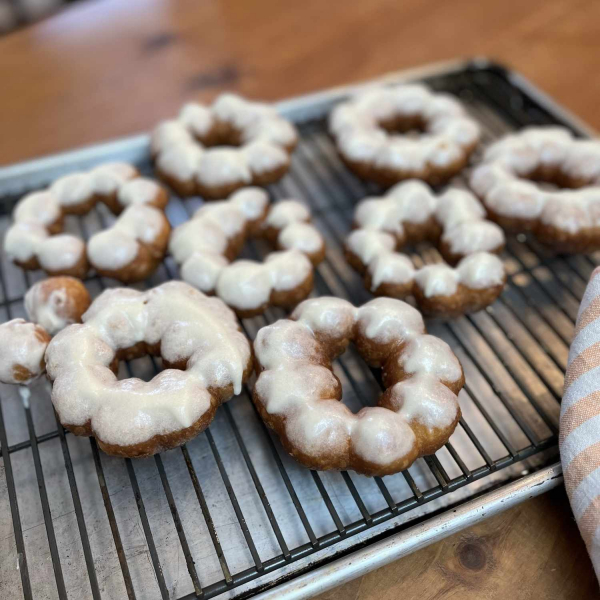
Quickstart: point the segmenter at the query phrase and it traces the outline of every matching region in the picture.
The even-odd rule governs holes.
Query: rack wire
[[[0,596],[14,598],[179,598],[245,597],[407,526],[439,510],[556,460],[559,405],[570,340],[585,284],[599,260],[597,255],[556,257],[524,235],[509,239],[504,257],[508,274],[507,288],[490,309],[448,322],[428,322],[428,330],[450,343],[464,366],[467,383],[460,396],[463,418],[447,446],[398,475],[371,479],[351,473],[321,473],[300,468],[285,452],[257,415],[247,388],[236,398],[221,407],[209,429],[183,447],[143,460],[119,459],[102,454],[93,438],[75,438],[56,423],[46,382],[37,382],[30,402],[23,402],[13,386],[0,386]],[[316,271],[314,294],[346,297],[358,305],[372,297],[343,258],[342,248],[357,200],[379,191],[355,178],[339,161],[322,117],[299,123],[301,140],[288,175],[270,190],[273,198],[296,197],[310,203],[315,223],[327,240],[327,259]],[[508,72],[490,65],[476,66],[427,78],[428,85],[457,95],[483,126],[486,143],[511,130],[530,124],[566,123],[513,83]],[[343,385],[345,402],[354,409],[373,403],[382,387],[378,373],[368,368],[352,348],[336,361],[335,370]],[[20,272],[3,257],[0,270],[0,318],[23,316],[23,293],[41,274]],[[101,206],[85,217],[69,219],[67,227],[86,238],[113,218]],[[160,369],[160,360],[148,357],[121,365],[120,377],[137,376],[147,379]],[[172,197],[166,213],[173,224],[184,221],[202,202]],[[286,315],[281,309],[270,309],[263,316],[241,322],[251,339],[260,327]],[[410,251],[416,265],[441,260],[435,248],[423,244]],[[143,285],[149,287],[178,275],[176,265],[168,257],[157,273]],[[85,281],[93,295],[117,283],[94,275]],[[252,241],[243,252],[247,258],[260,258],[269,250],[259,241]],[[8,211],[16,198],[5,197],[0,203]],[[9,217],[0,217],[1,229],[8,227]],[[138,166],[151,174],[148,163]]]

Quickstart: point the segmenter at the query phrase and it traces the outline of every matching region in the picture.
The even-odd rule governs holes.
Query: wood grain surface
[[[585,548],[571,517],[565,492],[560,488],[530,501],[380,569],[319,596],[318,600],[522,600],[582,600],[598,598],[598,584],[593,575]]]
[[[175,113],[182,102],[193,98],[207,99],[228,88],[256,98],[275,99],[368,78],[390,71],[448,59],[486,54],[516,68],[594,126],[600,127],[597,100],[600,96],[600,73],[598,69],[600,4],[591,0],[490,0],[478,3],[471,0],[305,0],[296,2],[275,0],[178,0],[103,0],[78,3],[40,24],[0,38],[0,113],[3,127],[0,136],[0,160],[2,164],[146,130],[158,120]]]
[[[459,57],[486,56],[512,66],[596,128],[600,128],[600,70],[597,65],[600,54],[600,2],[592,0],[454,0],[363,0],[282,2],[277,0],[162,0],[99,0],[79,3],[37,25],[0,38],[0,165],[146,130],[160,119],[173,114],[188,99],[209,99],[224,90],[234,90],[258,99],[277,99],[380,75],[386,72]],[[368,600],[464,598],[563,599],[598,597],[598,587],[562,490],[538,498],[324,595],[320,600]]]

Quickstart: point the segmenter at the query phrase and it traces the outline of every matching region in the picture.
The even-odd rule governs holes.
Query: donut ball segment
[[[138,281],[148,276],[155,268],[164,255],[170,229],[162,211],[168,202],[166,190],[152,180],[141,177],[134,167],[126,163],[105,163],[87,172],[75,173],[59,178],[46,190],[29,194],[18,202],[13,212],[14,223],[7,232],[4,242],[4,250],[14,263],[25,269],[42,269],[49,275],[64,275],[82,278],[87,274],[90,263],[103,275],[112,276],[124,282]],[[62,233],[66,214],[80,215],[87,214],[98,202],[102,202],[119,217],[110,229],[96,233],[86,245],[79,237]]]
[[[361,92],[334,108],[330,116],[329,129],[335,140],[338,151],[345,164],[362,179],[374,181],[386,187],[405,179],[416,178],[438,185],[445,182],[465,167],[480,138],[480,129],[476,121],[469,117],[458,100],[447,94],[434,93],[423,85],[412,84],[383,87],[373,87]],[[406,133],[419,129],[420,133],[417,137]]]
[[[83,283],[78,279],[66,276],[58,276],[42,280],[34,284],[27,292],[24,299],[25,309],[31,321],[42,326],[50,335],[54,335],[68,325],[74,323],[80,323],[82,315],[86,312],[91,303],[91,297]]]
[[[600,141],[576,139],[570,131],[561,127],[530,127],[500,139],[487,148],[482,163],[472,171],[470,185],[484,203],[490,218],[509,231],[530,233],[557,252],[568,253],[590,252],[600,248]]]
[[[184,104],[177,118],[160,123],[152,134],[151,149],[155,162],[158,175],[181,196],[200,195],[207,199],[220,199],[243,187],[251,185],[267,185],[278,181],[289,169],[290,162],[289,155],[296,145],[298,136],[293,125],[281,117],[273,107],[267,104],[250,101],[233,94],[221,94],[210,107],[195,103]]]
[[[310,222],[311,213],[304,204],[295,200],[282,200],[270,206],[267,193],[259,188],[250,187],[239,190],[225,200],[203,205],[191,219],[174,230],[169,243],[170,252],[180,266],[181,278],[205,293],[215,294],[230,306],[240,318],[249,318],[263,313],[268,306],[291,308],[307,297],[313,287],[314,267],[325,258],[325,243],[320,233]],[[261,262],[250,260],[234,260],[249,237],[261,237],[278,250],[271,253]]]
[[[240,330],[235,314],[216,298],[210,298],[183,282],[169,282],[145,292],[139,292],[130,288],[117,288],[104,291],[83,316],[83,324],[71,324],[52,339],[46,354],[48,377],[53,382],[52,401],[61,424],[77,435],[94,436],[103,450],[109,454],[126,457],[144,457],[183,444],[207,427],[219,405],[241,391],[241,387],[252,372],[251,344]],[[118,380],[116,374],[119,360],[130,360],[145,355],[161,356],[165,369],[148,382],[135,378]]]
[[[151,206],[141,205],[132,205],[120,215],[112,226],[93,235],[88,241],[87,252],[89,261],[99,275],[113,278],[123,283],[134,283],[145,280],[156,270],[166,254],[171,230],[170,223],[163,212]]]
[[[45,370],[45,352],[50,340],[50,335],[42,326],[17,318],[4,323],[0,324],[0,383],[27,385],[34,379],[41,375]]]
[[[460,363],[447,344],[438,338],[426,334],[421,314],[403,301],[386,298],[375,299],[358,308],[339,298],[322,297],[303,301],[288,318],[260,329],[254,343],[257,377],[253,398],[261,417],[278,434],[285,449],[304,466],[319,470],[352,470],[368,476],[384,476],[406,469],[419,457],[433,453],[449,440],[461,416],[457,395],[464,384],[464,375]],[[332,362],[352,341],[368,365],[382,369],[385,389],[375,407],[367,407],[354,414],[341,402],[342,388],[332,369]]]

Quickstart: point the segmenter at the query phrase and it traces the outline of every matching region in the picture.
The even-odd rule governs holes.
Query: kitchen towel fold
[[[591,558],[597,576],[600,577],[600,266],[593,272],[579,309],[574,338],[570,349],[560,416],[560,450],[566,488],[574,515]]]

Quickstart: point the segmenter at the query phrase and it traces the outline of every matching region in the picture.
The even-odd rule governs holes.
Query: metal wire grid
[[[283,451],[259,419],[253,420],[273,465],[303,531],[304,543],[290,545],[284,531],[288,517],[273,505],[262,467],[258,463],[255,447],[248,443],[247,422],[241,424],[237,412],[241,404],[252,406],[247,393],[219,409],[220,418],[245,470],[274,541],[276,552],[261,553],[254,528],[247,522],[248,504],[234,478],[220,429],[213,423],[203,434],[250,557],[247,568],[231,570],[227,556],[229,548],[213,518],[212,490],[205,486],[192,443],[153,459],[193,589],[180,598],[214,597],[446,494],[544,450],[555,448],[562,380],[577,309],[589,275],[598,262],[596,257],[552,258],[531,239],[509,239],[505,258],[509,275],[507,289],[491,309],[447,323],[429,323],[428,331],[447,340],[459,355],[468,376],[461,398],[464,416],[451,443],[435,455],[418,461],[419,479],[429,482],[425,487],[417,485],[414,467],[397,476],[369,479],[341,472],[334,488],[327,474],[311,471],[309,475],[332,524],[328,530],[317,526],[297,482],[299,468]],[[328,242],[328,259],[316,271],[315,294],[343,296],[359,304],[371,298],[357,275],[344,263],[341,247],[350,225],[355,202],[371,191],[342,167],[320,121],[302,126],[302,140],[295,155],[290,175],[271,190],[275,198],[293,195],[310,202],[315,221]],[[36,434],[36,403],[23,405],[28,438],[9,444],[3,402],[0,406],[0,446],[24,598],[35,597],[20,511],[19,485],[12,463],[20,452],[30,450],[55,582],[55,596],[67,598],[64,570],[66,558],[59,548],[47,487],[48,472],[41,453],[43,445],[58,438],[87,574],[86,593],[95,599],[103,596],[83,505],[70,436],[59,425],[40,435]],[[449,78],[438,78],[428,83],[459,94],[485,127],[487,141],[513,127],[533,122],[557,122],[534,104],[514,101],[521,94],[496,73],[466,73]],[[199,563],[190,548],[194,540],[186,529],[167,463],[179,451],[223,576],[207,583]],[[147,597],[130,569],[131,557],[127,550],[128,540],[118,519],[107,474],[107,457],[100,452],[93,438],[88,443],[127,598]],[[170,573],[163,568],[153,520],[145,506],[155,500],[142,492],[139,473],[131,460],[123,460],[127,481],[133,494],[159,597],[173,598]],[[372,403],[381,380],[350,350],[337,362],[336,371],[343,383],[345,398],[351,396],[357,406]],[[6,264],[0,275],[3,308],[9,318],[20,314],[23,290],[31,284],[32,274],[24,273],[25,284],[18,291],[7,282]],[[251,338],[261,326],[284,316],[283,310],[271,309],[262,317],[241,323]],[[340,485],[353,500],[358,518],[348,519],[336,498]],[[436,249],[421,246],[411,254],[415,263],[438,261]],[[164,271],[148,282],[152,285],[178,274],[171,260],[165,260]],[[365,493],[366,485],[375,486],[384,506],[373,509],[372,493]],[[247,250],[250,259],[264,255],[265,247],[254,241]],[[172,205],[191,214],[197,203],[173,199]],[[457,449],[456,434],[471,444],[472,454]],[[473,426],[470,415],[480,414],[488,429]],[[90,287],[115,284],[96,277],[89,280]],[[83,236],[88,237],[88,218],[78,221]],[[94,217],[104,226],[108,215],[98,209]],[[125,377],[136,373],[136,364],[124,365]],[[484,77],[501,78],[491,85]]]

